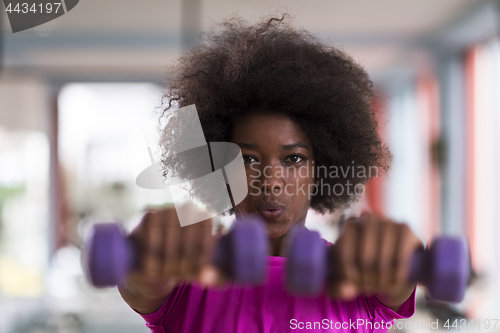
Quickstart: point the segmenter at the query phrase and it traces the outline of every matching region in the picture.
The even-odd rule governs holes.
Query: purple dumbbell
[[[101,223],[93,226],[86,245],[84,260],[84,264],[88,279],[95,287],[109,287],[118,285],[124,281],[129,271],[138,266],[138,254],[137,247],[133,240],[127,236],[122,226],[116,223]],[[265,227],[260,219],[255,216],[249,219],[236,221],[232,226],[228,234],[219,239],[215,249],[214,264],[223,270],[235,281],[241,283],[261,283],[265,277],[266,257],[268,253],[268,243],[266,237]]]
[[[451,237],[440,237],[433,241],[429,250],[419,250],[415,252],[412,260],[409,278],[412,281],[421,283],[426,286],[431,297],[437,300],[451,302],[459,302],[463,299],[470,275],[468,250],[464,243],[459,239]],[[318,232],[307,230],[304,226],[294,230],[288,251],[287,270],[287,287],[295,293],[312,295],[320,293],[326,281],[334,279],[335,274],[332,251],[327,251],[326,242],[320,236]]]

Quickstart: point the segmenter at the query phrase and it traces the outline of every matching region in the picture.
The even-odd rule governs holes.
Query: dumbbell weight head
[[[421,282],[426,286],[430,296],[437,300],[451,302],[459,302],[463,299],[468,284],[470,273],[469,257],[467,247],[463,241],[459,239],[451,237],[440,237],[433,241],[428,251],[419,251],[415,253],[410,274],[410,280]]]
[[[126,233],[121,225],[117,223],[101,223],[93,225],[88,239],[84,253],[84,267],[89,280],[95,287],[109,287],[114,286],[122,282],[133,265],[135,256],[135,253],[132,242],[126,237]]]
[[[265,227],[263,222],[257,215],[243,219],[239,219],[234,222],[228,234],[218,242],[216,250],[214,263],[226,271],[234,281],[245,284],[249,283],[254,284],[262,283],[265,279],[265,275],[267,255],[269,251]]]
[[[318,232],[314,231],[310,231],[304,227],[296,227],[291,233],[286,265],[286,281],[287,289],[297,294],[310,295],[318,295],[322,290],[326,281],[327,267],[327,253],[325,245]]]

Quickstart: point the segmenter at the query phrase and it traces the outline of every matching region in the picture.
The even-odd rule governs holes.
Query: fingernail
[[[344,284],[341,288],[341,297],[345,299],[351,299],[355,298],[356,294],[356,287],[351,283],[346,283],[348,284]]]
[[[212,286],[216,284],[218,277],[218,275],[215,269],[211,267],[207,267],[202,270],[202,272],[200,278],[200,282],[208,286]]]
[[[360,215],[359,219],[361,222],[365,222],[369,220],[371,216],[371,213],[370,213],[366,211],[364,212]]]

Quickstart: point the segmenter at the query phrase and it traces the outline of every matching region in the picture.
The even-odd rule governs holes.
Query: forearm
[[[159,309],[168,296],[175,286],[175,284],[170,284],[155,288],[156,290],[151,289],[146,292],[140,292],[128,283],[123,284],[118,286],[119,292],[124,300],[129,306],[137,311],[142,314],[148,314],[154,312]]]
[[[396,294],[389,296],[383,293],[379,293],[375,292],[372,293],[379,301],[396,312],[400,309],[401,305],[411,296],[417,284],[410,284],[400,292]]]

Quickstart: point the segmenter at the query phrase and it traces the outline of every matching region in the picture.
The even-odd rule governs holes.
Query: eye
[[[245,163],[253,163],[258,162],[256,158],[250,155],[243,155],[244,164]]]
[[[289,162],[295,164],[302,162],[302,161],[306,159],[302,156],[298,155],[291,155],[286,158],[285,157],[285,162]]]

